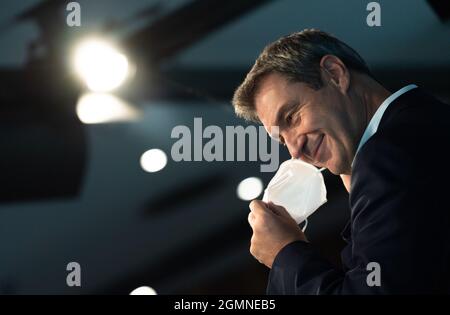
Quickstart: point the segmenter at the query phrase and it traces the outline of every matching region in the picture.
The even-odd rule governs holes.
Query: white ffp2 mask
[[[326,202],[326,188],[321,171],[314,166],[297,159],[290,159],[281,164],[277,172],[270,182],[265,190],[263,198],[263,202],[272,202],[273,204],[283,206],[292,217],[298,224],[302,222],[318,208]]]

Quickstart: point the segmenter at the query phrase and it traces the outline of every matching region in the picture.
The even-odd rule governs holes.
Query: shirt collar
[[[375,134],[377,130],[384,113],[388,107],[392,102],[403,94],[417,87],[414,83],[404,87],[391,95],[382,103],[373,116],[365,130],[362,137],[360,141],[353,160],[352,167],[357,154],[363,145]]]

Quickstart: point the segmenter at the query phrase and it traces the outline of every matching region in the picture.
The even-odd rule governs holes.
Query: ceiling
[[[248,252],[247,204],[236,197],[236,187],[240,180],[250,176],[260,176],[266,185],[272,174],[259,174],[259,162],[238,163],[234,162],[170,162],[163,171],[149,174],[140,169],[139,160],[142,153],[151,148],[160,148],[169,154],[174,140],[170,137],[173,126],[184,125],[192,127],[194,117],[202,117],[204,125],[225,126],[243,124],[234,115],[228,102],[224,100],[212,106],[205,96],[192,100],[174,99],[140,100],[133,105],[141,111],[140,119],[132,122],[86,126],[88,153],[86,172],[81,193],[77,198],[20,203],[0,204],[0,251],[2,255],[0,267],[0,293],[125,293],[131,286],[140,284],[153,286],[161,293],[188,292],[197,284],[234,270],[257,266]],[[279,0],[266,4],[209,35],[165,62],[168,69],[237,69],[244,71],[250,67],[258,53],[265,45],[283,35],[306,28],[318,28],[332,33],[356,49],[376,69],[433,69],[450,67],[450,25],[440,21],[425,0],[378,1],[382,8],[382,27],[370,28],[365,24],[367,0],[331,0],[313,1]],[[14,16],[40,2],[36,0],[19,1],[2,1],[0,13],[0,28],[0,67],[20,67],[25,64],[27,43],[38,35],[38,30],[30,21],[19,22],[9,25]],[[335,176],[326,173],[329,203],[313,216],[309,226],[310,238],[320,243],[330,235],[336,240],[348,216],[346,195]],[[83,32],[98,31],[105,21],[126,19],[158,1],[128,0],[125,6],[121,0],[80,1],[82,9]],[[65,267],[69,261],[77,261],[82,265],[83,285],[81,289],[67,287],[65,283]],[[161,15],[190,2],[185,0],[164,1]],[[145,19],[129,23],[123,32],[129,35],[149,21]],[[189,186],[200,187],[185,199],[174,202]],[[287,153],[282,151],[282,159],[288,159]]]

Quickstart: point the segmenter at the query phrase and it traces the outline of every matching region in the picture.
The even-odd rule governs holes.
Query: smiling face
[[[359,137],[357,128],[360,124],[355,122],[359,113],[355,111],[349,96],[342,92],[341,88],[325,82],[323,87],[318,90],[314,90],[304,83],[298,82],[289,82],[282,74],[273,73],[264,77],[260,83],[258,92],[255,96],[255,107],[257,116],[271,136],[276,138],[286,145],[292,157],[297,158],[319,167],[325,167],[335,174],[349,173]],[[278,126],[279,130],[278,135],[273,134],[273,126]]]

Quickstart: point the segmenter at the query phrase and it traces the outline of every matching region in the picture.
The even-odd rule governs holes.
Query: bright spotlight
[[[135,119],[138,115],[137,110],[116,96],[106,93],[86,93],[79,99],[76,110],[79,118],[82,122],[88,124],[105,123],[123,121],[129,121]]]
[[[237,188],[237,194],[240,199],[248,201],[256,198],[262,193],[263,189],[263,185],[262,180],[256,177],[252,177],[244,179],[240,182]]]
[[[113,90],[122,84],[128,76],[129,70],[129,66],[127,58],[112,46],[104,42],[97,40],[92,40],[81,43],[75,52],[75,68],[80,77],[84,80],[89,89],[96,92],[104,92]]]
[[[166,166],[167,162],[167,157],[163,150],[157,149],[152,149],[143,153],[140,159],[140,164],[143,169],[148,172],[156,172],[161,170]]]
[[[157,294],[155,290],[152,288],[147,286],[143,286],[135,289],[129,294],[132,295],[155,295]]]

